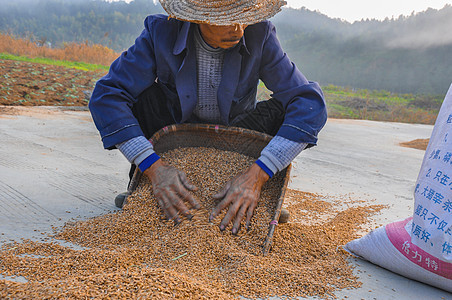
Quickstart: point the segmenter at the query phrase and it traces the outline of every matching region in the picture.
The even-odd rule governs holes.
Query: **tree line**
[[[49,43],[56,48],[67,42],[75,42],[82,43],[87,42],[104,45],[118,52],[127,49],[142,30],[144,18],[150,14],[163,13],[163,9],[149,0],[135,0],[128,4],[122,1],[116,2],[109,2],[101,0],[19,0],[12,1],[7,0],[0,0],[0,31],[17,35],[34,37],[38,42]]]
[[[331,84],[370,89],[381,89],[401,93],[428,94],[445,94],[452,81],[452,13],[452,6],[446,5],[442,10],[429,9],[421,13],[381,21],[367,20],[351,23],[339,19],[335,19],[307,9],[284,9],[272,19],[276,26],[279,39],[289,56],[309,79],[317,81],[323,85]],[[143,29],[143,21],[147,15],[164,12],[160,5],[148,0],[135,0],[129,3],[121,1],[109,2],[101,0],[0,0],[0,32],[21,36],[28,36],[40,43],[57,47],[67,42],[102,44],[119,52],[128,48]]]

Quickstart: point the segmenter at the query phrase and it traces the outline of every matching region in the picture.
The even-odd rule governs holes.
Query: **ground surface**
[[[0,60],[0,105],[17,105],[30,106],[43,105],[52,106],[56,105],[61,106],[86,106],[89,99],[89,94],[93,88],[96,81],[102,76],[104,72],[85,71],[56,66],[9,60]]]
[[[128,162],[116,151],[104,151],[98,134],[87,111],[67,110],[45,107],[34,108],[22,107],[8,107],[0,109],[0,142],[0,225],[0,242],[23,238],[46,239],[53,226],[59,226],[69,221],[88,218],[115,210],[113,199],[116,194],[125,190],[127,183]],[[304,191],[363,200],[373,204],[385,204],[390,206],[372,220],[371,227],[408,217],[413,213],[413,189],[425,151],[400,146],[401,142],[429,138],[433,126],[363,121],[338,120],[330,119],[320,134],[318,147],[303,152],[295,161],[290,187]],[[339,298],[362,299],[452,299],[451,294],[402,277],[363,261],[352,259],[352,263],[356,268],[356,273],[364,285],[358,289],[338,291]]]

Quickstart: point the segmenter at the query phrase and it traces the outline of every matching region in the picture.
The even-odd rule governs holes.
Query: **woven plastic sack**
[[[348,252],[389,270],[409,278],[452,292],[452,85],[451,85],[437,118],[423,161],[414,190],[414,197],[415,203],[413,216],[405,220],[392,223],[373,231],[361,238],[350,242],[344,247]]]

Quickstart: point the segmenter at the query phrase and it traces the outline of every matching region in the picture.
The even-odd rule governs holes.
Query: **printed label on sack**
[[[415,245],[434,256],[442,258],[445,261],[452,262],[452,85],[444,101],[436,121],[417,181],[414,192],[415,202],[412,225],[410,229],[411,241],[410,245]]]
[[[396,249],[410,261],[426,270],[448,279],[452,279],[452,263],[444,261],[437,257],[436,257],[425,251],[411,242],[412,236],[413,218],[411,217],[405,220],[388,224],[385,228],[388,238]]]

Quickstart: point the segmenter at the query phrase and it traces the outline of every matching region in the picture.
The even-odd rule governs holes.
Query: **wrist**
[[[161,160],[163,159],[159,159],[153,163],[150,167],[146,169],[143,173],[152,181],[152,179],[156,176],[157,172],[157,171],[160,167],[164,165],[164,162]]]
[[[255,163],[261,170],[262,171],[267,174],[268,178],[272,178],[274,174],[272,170],[271,169],[267,167],[267,165],[263,163],[259,158]]]
[[[265,182],[269,180],[271,178],[257,163],[256,161],[251,167],[251,171],[254,171],[256,175],[257,179],[257,181],[261,187],[265,184]]]

